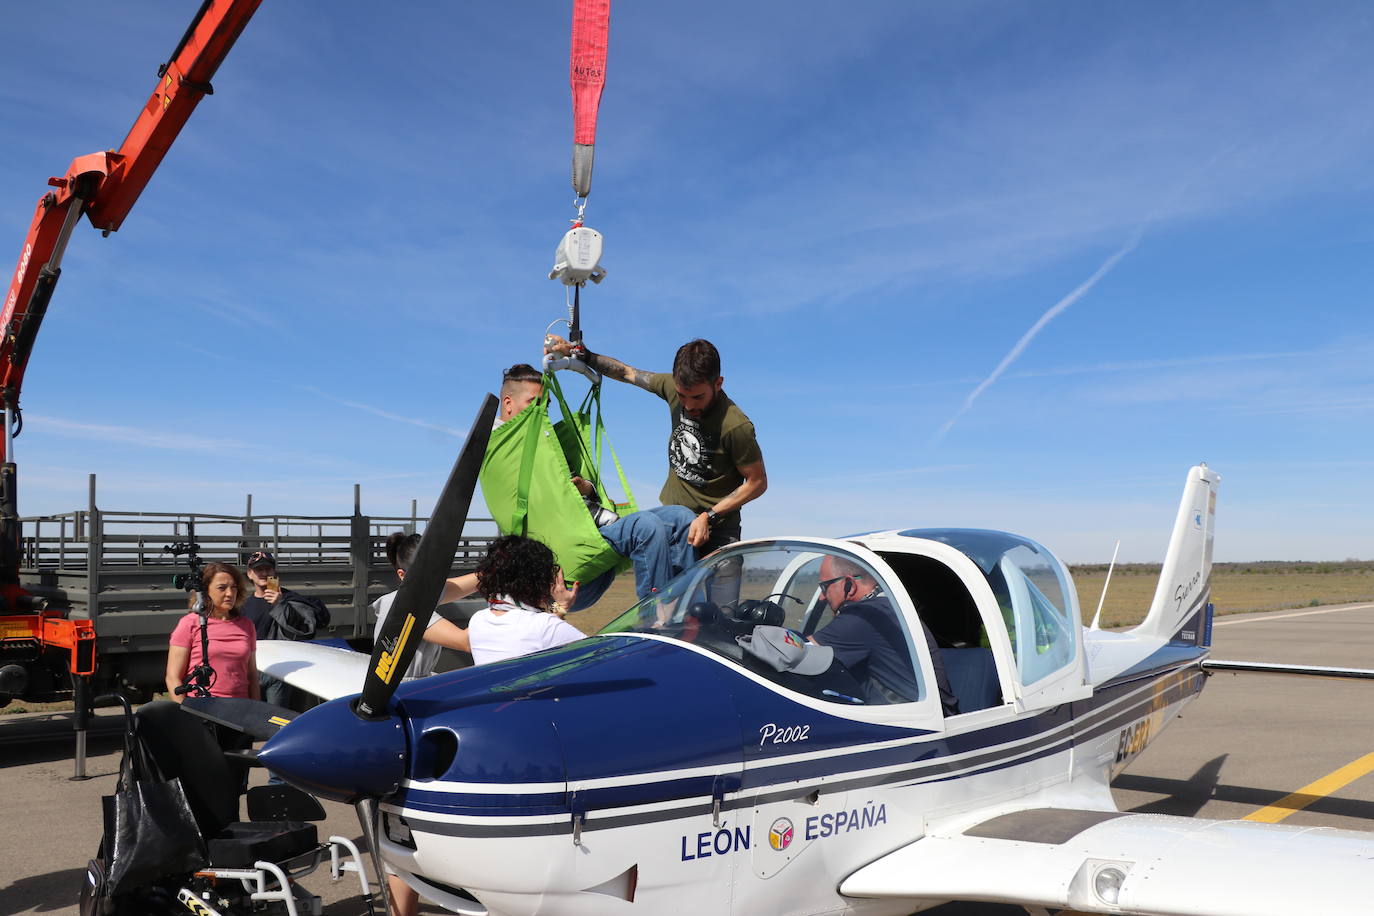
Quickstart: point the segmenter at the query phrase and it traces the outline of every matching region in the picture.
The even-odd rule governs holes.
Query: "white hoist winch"
[[[580,286],[589,280],[599,284],[606,274],[606,270],[599,263],[603,248],[603,238],[600,233],[579,223],[567,232],[558,244],[555,254],[555,264],[549,274],[549,279],[557,279],[567,286]]]

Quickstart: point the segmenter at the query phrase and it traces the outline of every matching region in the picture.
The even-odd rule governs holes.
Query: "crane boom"
[[[58,650],[74,680],[93,672],[95,635],[91,620],[68,620],[58,611],[49,611],[27,594],[19,582],[21,532],[17,504],[17,470],[13,453],[13,438],[22,426],[18,399],[31,350],[61,272],[61,263],[72,232],[83,214],[105,235],[118,230],[201,99],[214,92],[210,81],[263,0],[204,0],[169,59],[158,68],[157,84],[119,148],[76,157],[63,176],[48,179],[51,189],[39,200],[0,314],[0,479],[0,655],[24,661],[31,647],[34,660]],[[9,664],[0,669],[0,707],[26,689],[27,671],[24,665]]]
[[[0,315],[0,404],[8,413],[17,412],[20,389],[31,348],[60,273],[61,259],[73,228],[84,212],[93,226],[106,234],[118,230],[200,100],[213,91],[210,80],[263,0],[205,0],[168,61],[159,67],[157,84],[119,149],[88,154],[74,159],[63,176],[48,179],[53,189],[40,198]],[[0,459],[8,462],[11,443],[7,428]]]

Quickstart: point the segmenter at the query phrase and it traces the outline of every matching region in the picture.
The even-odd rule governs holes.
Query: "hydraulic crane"
[[[95,670],[95,630],[90,620],[70,620],[25,592],[19,581],[21,528],[17,506],[18,481],[12,441],[22,430],[20,395],[27,362],[60,274],[63,256],[73,230],[83,215],[104,235],[117,231],[201,99],[213,93],[212,77],[263,0],[205,0],[168,60],[158,68],[156,86],[120,147],[75,158],[63,176],[48,179],[52,189],[39,200],[0,314],[0,405],[3,409],[3,430],[0,434],[0,707],[13,696],[44,698],[60,692],[52,686],[53,676],[65,667],[75,684]],[[41,673],[48,688],[31,682],[30,673]]]

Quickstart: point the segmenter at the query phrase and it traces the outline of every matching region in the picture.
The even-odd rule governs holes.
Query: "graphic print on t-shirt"
[[[718,443],[708,441],[704,431],[697,421],[683,414],[678,410],[669,442],[669,463],[676,477],[694,486],[702,486],[717,475],[710,460],[717,450]]]

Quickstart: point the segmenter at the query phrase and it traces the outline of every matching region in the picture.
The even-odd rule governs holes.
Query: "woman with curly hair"
[[[201,577],[206,600],[205,617],[193,610],[180,619],[170,636],[165,680],[170,699],[180,703],[183,697],[174,691],[186,681],[188,671],[203,663],[201,627],[205,627],[209,652],[208,664],[215,674],[209,688],[211,696],[260,699],[259,675],[256,666],[256,632],[254,624],[239,612],[247,592],[245,578],[236,566],[212,561],[202,566]],[[189,597],[192,608],[198,596],[194,593]]]
[[[563,612],[576,600],[577,587],[568,588],[549,548],[541,542],[516,535],[508,535],[495,540],[477,569],[478,591],[490,602],[488,607],[475,613],[469,622],[468,631],[474,663],[481,664],[511,658],[558,646],[584,638],[583,633],[562,619]]]
[[[430,674],[440,644],[469,651],[477,665],[519,656],[582,639],[584,634],[562,620],[562,615],[576,598],[577,586],[568,589],[548,547],[537,541],[514,535],[495,539],[475,573],[447,580],[442,601],[452,601],[478,591],[490,604],[472,616],[465,631],[434,613],[423,637],[433,647],[422,646],[411,666],[411,674]],[[420,895],[389,868],[387,879],[393,904],[390,916],[416,916]],[[418,535],[398,536],[388,542],[388,554],[402,581],[419,545]],[[393,593],[376,602],[378,634],[390,608]]]

